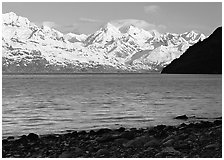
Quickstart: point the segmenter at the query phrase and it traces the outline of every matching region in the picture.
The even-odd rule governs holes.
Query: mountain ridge
[[[3,29],[2,45],[3,55],[2,54],[3,62],[3,72],[39,72],[43,71],[48,72],[117,72],[160,72],[162,68],[168,64],[174,59],[182,55],[187,48],[200,40],[205,40],[205,35],[193,32],[178,34],[167,33],[165,34],[161,34],[156,31],[146,31],[143,29],[131,25],[127,28],[126,32],[122,33],[119,28],[110,23],[108,23],[95,32],[89,35],[79,35],[72,33],[64,34],[50,27],[46,26],[39,27],[24,17],[17,16],[15,13],[11,12],[7,14],[3,14],[3,19],[2,23]]]
[[[162,73],[177,74],[222,74],[222,27],[218,27],[210,36],[203,41],[200,41],[195,44],[187,49],[185,53],[183,54],[178,58],[174,60],[162,70]]]

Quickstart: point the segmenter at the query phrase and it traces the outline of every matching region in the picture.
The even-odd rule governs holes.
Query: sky
[[[138,27],[146,30],[150,30],[154,29],[162,33],[168,32],[175,33],[182,33],[193,30],[204,34],[208,36],[218,27],[222,25],[222,2],[147,2],[2,2],[2,12],[4,13],[13,12],[20,16],[25,17],[39,26],[46,25],[56,29],[64,33],[69,33],[67,32],[90,34],[94,32],[109,22],[116,26],[120,26],[124,24],[132,24]]]

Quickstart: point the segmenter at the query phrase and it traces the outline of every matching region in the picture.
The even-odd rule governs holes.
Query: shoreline
[[[102,157],[109,158],[155,158],[175,157],[190,158],[217,158],[222,157],[222,120],[214,120],[213,122],[209,121],[203,121],[195,123],[191,123],[187,124],[183,123],[177,126],[159,125],[149,128],[131,128],[129,129],[121,127],[117,129],[102,128],[98,130],[82,131],[73,131],[61,134],[56,134],[38,135],[34,133],[30,133],[29,135],[23,135],[16,139],[12,136],[2,140],[2,158],[42,158],[46,157],[53,158],[69,158],[74,157],[93,158],[97,157],[98,158]]]

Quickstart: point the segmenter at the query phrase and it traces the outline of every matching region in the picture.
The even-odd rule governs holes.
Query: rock
[[[214,123],[216,125],[221,125],[222,124],[222,120],[215,120]]]
[[[134,139],[129,141],[125,144],[122,146],[127,147],[135,147],[143,145],[148,141],[149,137],[145,136],[140,136],[142,137],[137,137]]]
[[[100,143],[105,142],[113,141],[115,139],[121,137],[119,136],[109,134],[105,134],[107,135],[104,135],[101,137],[96,138],[96,141]]]
[[[179,140],[178,142],[174,144],[174,148],[177,149],[191,149],[191,147],[189,143],[182,140]]]
[[[182,130],[184,129],[188,126],[184,123],[183,123],[177,127],[179,128],[177,129]]]
[[[38,135],[34,133],[30,133],[27,137],[30,141],[36,141],[40,138],[39,137]]]
[[[78,133],[79,135],[83,135],[87,134],[87,132],[83,130],[84,131],[79,131]]]
[[[164,139],[162,140],[162,144],[163,143],[171,139],[174,139],[176,137],[174,135],[170,135],[168,136]]]
[[[166,125],[157,125],[155,128],[159,130],[163,130],[165,127],[166,129]]]
[[[90,130],[89,134],[91,135],[95,135],[97,133],[93,130]]]
[[[167,147],[165,148],[160,152],[155,155],[156,158],[161,158],[169,156],[178,157],[182,156],[181,155],[181,152],[180,152],[176,150],[172,147]]]
[[[96,152],[95,156],[96,154],[96,157],[109,157],[110,153],[107,149],[100,149]]]
[[[57,138],[55,135],[51,134],[44,137],[47,139],[50,140],[56,140]]]
[[[130,140],[134,138],[135,136],[134,131],[126,131],[120,134],[121,139],[122,138],[124,138]]]
[[[13,140],[15,138],[12,136],[10,136],[6,139],[9,140]]]
[[[8,143],[8,140],[7,139],[3,139],[2,142],[4,144]]]
[[[172,146],[175,141],[174,139],[170,139],[168,140],[163,143],[163,146],[168,146],[166,147],[171,146]]]
[[[196,128],[207,128],[211,126],[213,124],[211,122],[205,121],[200,122],[202,123],[194,124],[198,127]]]
[[[22,135],[20,139],[18,139],[18,142],[23,144],[23,145],[28,143],[27,136],[26,135]]]
[[[210,144],[204,147],[204,149],[215,149],[219,147],[218,144],[214,143],[216,144]]]
[[[59,155],[59,158],[69,158],[80,157],[83,153],[83,152],[80,148],[76,147],[69,150],[70,151],[65,151],[61,153],[63,154]]]
[[[32,154],[29,158],[42,158],[43,156],[43,151],[41,150],[39,151],[37,151],[33,153]]]
[[[73,153],[69,151],[64,151],[64,153],[63,151],[61,155],[59,155],[59,158],[73,158]]]
[[[77,131],[73,131],[71,134],[72,137],[76,137],[78,134],[78,132]]]
[[[163,129],[166,131],[174,131],[175,129],[175,127],[173,126],[167,126]]]
[[[137,131],[137,129],[135,128],[130,128],[130,131]]]
[[[154,134],[154,138],[155,137],[159,139],[162,139],[168,136],[168,132],[164,130],[159,130]]]
[[[183,133],[181,134],[176,138],[179,140],[183,140],[187,138],[188,136],[188,134],[187,133]]]
[[[189,118],[185,115],[180,115],[182,116],[178,116],[173,119],[176,119],[187,120]]]
[[[148,147],[157,147],[161,144],[160,143],[157,139],[153,139],[151,140],[144,144],[146,145],[143,146]]]
[[[120,127],[120,128],[115,130],[115,131],[120,132],[124,132],[125,130],[125,128],[124,127]]]
[[[157,153],[157,149],[150,147],[148,147],[148,148],[144,150],[144,152],[148,152],[152,154],[153,152],[153,154]]]
[[[111,132],[113,130],[106,128],[102,128],[104,129],[98,129],[100,130],[96,131],[96,134],[100,135],[103,134]]]
[[[68,138],[68,137],[72,137],[72,133],[67,133],[63,135]]]
[[[128,140],[124,138],[117,138],[119,139],[115,139],[114,142],[119,145],[123,145],[125,142],[126,144]]]

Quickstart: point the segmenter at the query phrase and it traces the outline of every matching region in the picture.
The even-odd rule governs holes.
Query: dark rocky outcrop
[[[222,74],[222,27],[219,27],[206,39],[197,43],[190,47],[189,48],[186,52],[177,59],[173,60],[170,64],[163,69],[161,73],[178,74]]]

